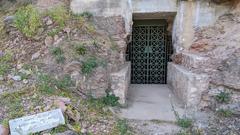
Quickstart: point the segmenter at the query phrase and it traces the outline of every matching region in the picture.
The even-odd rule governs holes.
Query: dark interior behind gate
[[[127,60],[132,62],[131,63],[131,83],[134,84],[166,84],[167,78],[167,62],[170,61],[170,56],[173,52],[171,40],[171,36],[167,30],[167,24],[166,20],[142,20],[140,21],[135,21],[133,27],[132,38],[132,42],[128,45],[127,52]]]

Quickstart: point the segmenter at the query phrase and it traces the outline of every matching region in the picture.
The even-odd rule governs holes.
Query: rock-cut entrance
[[[134,22],[132,36],[132,42],[129,44],[127,53],[128,55],[127,59],[132,62],[131,63],[131,83],[134,84],[166,84],[167,80],[167,62],[169,61],[169,57],[172,53],[171,40],[171,35],[170,37],[167,31],[167,29],[168,25],[166,20],[138,20]]]

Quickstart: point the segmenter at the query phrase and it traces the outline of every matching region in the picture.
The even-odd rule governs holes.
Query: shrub
[[[50,50],[52,55],[56,56],[64,54],[63,53],[63,52],[61,48],[59,47],[55,47]]]
[[[0,65],[0,75],[5,75],[10,67],[10,65],[4,63]]]
[[[221,109],[217,111],[218,115],[222,116],[223,117],[231,117],[233,114],[231,110],[225,109]]]
[[[50,36],[52,37],[58,34],[61,30],[60,28],[55,28],[53,29],[47,33],[49,37]]]
[[[118,119],[115,124],[111,132],[111,134],[116,135],[132,135],[133,133],[131,129],[128,125],[127,121],[123,119],[124,120]]]
[[[61,94],[59,93],[55,93],[60,91],[56,91],[60,89],[62,90],[65,90],[73,84],[71,79],[69,75],[68,77],[67,75],[60,79],[56,79],[51,77],[51,76],[47,74],[39,73],[38,76],[38,90],[43,93],[46,94]]]
[[[90,74],[98,65],[96,57],[90,57],[86,59],[82,64],[82,73],[85,74]]]
[[[50,134],[54,135],[55,134],[61,133],[68,130],[67,126],[65,125],[61,125],[57,127],[52,129],[50,133]]]
[[[177,120],[176,123],[177,125],[183,128],[187,128],[191,127],[193,122],[192,119],[186,117],[188,116],[184,115],[183,115],[181,118],[179,114],[175,109],[172,103],[172,109]]]
[[[55,58],[57,63],[60,64],[60,63],[64,63],[66,59],[64,55],[57,55]]]
[[[75,50],[78,55],[85,55],[87,50],[85,46],[81,44],[76,45],[74,46]]]
[[[192,126],[192,120],[188,118],[184,117],[185,118],[178,118],[177,121],[177,125],[183,128],[188,128]]]
[[[55,48],[50,49],[51,54],[55,57],[57,63],[59,64],[60,63],[64,63],[65,59],[64,53],[63,52],[61,48],[59,47],[53,47]]]
[[[81,12],[80,16],[88,19],[92,17],[93,15],[93,14],[87,11],[86,11],[82,13]]]
[[[2,56],[0,56],[0,75],[5,75],[8,71],[10,67],[9,61],[10,63],[12,59],[12,54],[8,52],[7,52]]]
[[[216,100],[220,103],[228,103],[230,101],[231,97],[230,98],[230,93],[226,92],[222,92],[217,95],[216,96]]]
[[[38,29],[41,25],[40,15],[36,9],[31,5],[29,5],[24,7],[23,7],[18,10],[15,15],[16,18],[15,19],[14,23],[16,28],[22,32],[26,37],[31,37],[35,35]]]
[[[48,12],[48,14],[54,21],[55,22],[61,27],[64,27],[67,20],[68,20],[69,16],[68,10],[63,6],[56,6],[58,7],[54,8]]]
[[[57,88],[61,89],[65,89],[71,86],[73,82],[72,81],[70,76],[68,75],[64,76],[61,80],[57,80],[56,83]]]
[[[108,106],[118,106],[119,104],[118,100],[119,102],[119,97],[117,97],[113,94],[111,94],[107,93],[107,96],[102,98],[103,105],[104,104]]]
[[[40,73],[39,75],[38,73],[38,90],[43,93],[46,94],[53,94],[55,92],[54,83],[54,79],[50,76],[49,75]]]

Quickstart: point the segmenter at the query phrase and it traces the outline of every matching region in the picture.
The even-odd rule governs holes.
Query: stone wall
[[[112,73],[110,77],[111,83],[111,89],[112,89],[114,94],[121,99],[118,101],[123,105],[127,104],[126,103],[126,99],[128,90],[130,84],[131,74],[131,63],[129,62],[127,63],[126,63],[120,71]]]
[[[198,74],[190,71],[184,67],[182,66],[171,63],[169,63],[168,66],[168,83],[171,88],[176,96],[188,107],[196,107],[200,103],[202,92],[206,91],[208,89],[209,81],[209,76],[206,74]]]
[[[187,50],[191,45],[193,43],[195,30],[202,27],[209,26],[214,24],[218,18],[220,16],[229,11],[231,6],[230,4],[218,5],[207,0],[205,1],[183,1],[179,2],[178,7],[177,15],[174,22],[173,33],[173,42],[175,49],[176,52],[180,52],[185,49]]]

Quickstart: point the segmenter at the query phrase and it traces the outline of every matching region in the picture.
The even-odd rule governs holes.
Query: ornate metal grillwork
[[[133,32],[132,43],[128,46],[127,55],[127,60],[130,60],[132,64],[132,69],[131,82],[134,84],[165,84],[166,82],[167,68],[168,56],[169,58],[167,45],[168,43],[167,37],[168,38],[166,30],[166,23],[147,24],[143,24],[142,22],[133,26]]]

